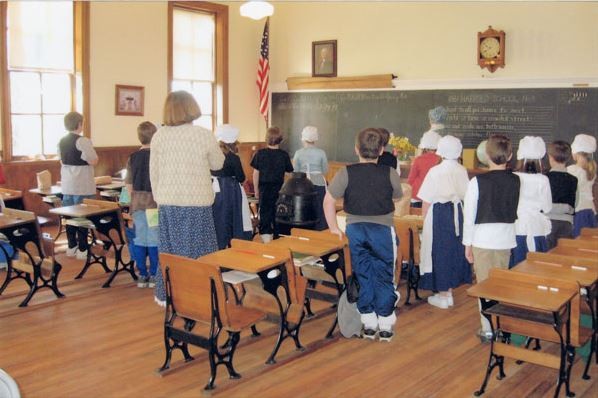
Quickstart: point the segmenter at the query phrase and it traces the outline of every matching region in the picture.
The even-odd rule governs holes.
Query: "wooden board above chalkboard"
[[[283,146],[292,154],[301,147],[300,132],[305,125],[315,125],[320,131],[319,146],[326,150],[330,160],[345,162],[355,161],[354,140],[356,133],[365,127],[384,127],[398,135],[407,136],[416,146],[422,134],[429,129],[428,110],[440,104],[448,108],[448,119],[445,125],[447,132],[460,138],[466,148],[474,148],[491,133],[502,133],[511,137],[515,145],[525,135],[540,135],[548,142],[559,139],[571,142],[576,134],[582,132],[594,135],[598,134],[598,88],[528,88],[524,89],[493,89],[356,91],[318,92],[288,92],[272,94],[272,125],[279,126],[288,138]]]

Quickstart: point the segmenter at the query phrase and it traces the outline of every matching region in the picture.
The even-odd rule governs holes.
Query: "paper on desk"
[[[158,209],[156,208],[154,209],[146,209],[146,214],[147,222],[149,227],[157,227],[159,223],[159,216]]]
[[[242,272],[244,271],[231,270],[233,271],[222,272],[222,278],[225,283],[234,284],[238,284],[252,280],[258,278],[257,274]]]

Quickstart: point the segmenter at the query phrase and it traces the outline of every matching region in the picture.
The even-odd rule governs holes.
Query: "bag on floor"
[[[359,297],[359,293],[360,287],[359,283],[355,275],[353,274],[347,278],[346,294],[347,292],[347,299],[349,303],[356,303]]]
[[[358,311],[356,303],[349,302],[347,295],[347,291],[344,291],[339,299],[337,309],[337,313],[339,329],[342,335],[346,338],[350,338],[354,336],[360,336],[362,324],[361,323],[361,316]]]

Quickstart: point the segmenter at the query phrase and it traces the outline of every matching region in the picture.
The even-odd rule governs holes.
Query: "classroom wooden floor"
[[[111,289],[100,289],[105,275],[94,268],[83,281],[71,281],[82,263],[61,257],[66,269],[61,278],[65,299],[57,300],[47,292],[35,297],[27,309],[16,308],[24,289],[16,281],[0,299],[0,366],[16,379],[25,398],[42,397],[200,397],[209,374],[207,356],[200,350],[191,350],[196,360],[188,364],[182,364],[180,353],[175,351],[173,371],[161,377],[154,372],[163,363],[164,352],[162,336],[163,310],[154,304],[151,289],[137,289],[128,276],[121,274]],[[308,349],[304,352],[295,351],[291,341],[284,341],[276,366],[263,364],[275,341],[275,328],[273,323],[260,323],[261,338],[243,337],[237,351],[235,367],[244,377],[239,380],[229,380],[224,369],[219,369],[217,388],[211,395],[221,397],[470,397],[479,386],[485,370],[489,346],[481,344],[474,334],[478,327],[477,304],[461,288],[456,291],[455,307],[449,310],[440,310],[423,303],[409,307],[400,306],[396,336],[391,343],[385,343],[341,338],[323,339],[334,314],[327,303],[315,304],[320,315],[303,323],[300,340]],[[528,364],[518,365],[507,359],[505,380],[491,379],[485,397],[552,397],[557,376],[556,371]],[[598,397],[598,366],[593,365],[591,381],[581,380],[583,364],[577,357],[573,370],[572,388],[579,398]],[[545,350],[555,350],[554,346],[543,344]]]

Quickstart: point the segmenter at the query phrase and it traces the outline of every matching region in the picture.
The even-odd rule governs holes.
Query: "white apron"
[[[424,221],[421,243],[420,258],[420,276],[433,271],[432,257],[433,237],[433,208],[436,203],[430,205]],[[459,227],[459,213],[458,211],[461,200],[453,200],[455,235],[459,236],[460,232]]]
[[[240,187],[242,200],[241,206],[242,208],[242,212],[243,230],[246,232],[252,232],[253,230],[251,219],[251,214],[247,197],[246,193],[242,185],[239,183]]]

